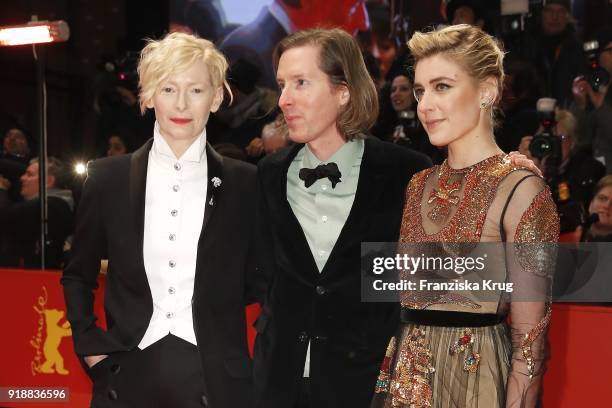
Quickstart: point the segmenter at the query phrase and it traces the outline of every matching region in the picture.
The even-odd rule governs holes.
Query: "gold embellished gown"
[[[547,252],[553,244],[536,244],[557,242],[559,232],[559,220],[549,189],[541,178],[524,169],[515,168],[505,155],[495,155],[465,169],[452,169],[445,163],[415,174],[407,189],[399,247],[418,244],[438,246],[444,252],[461,252],[486,242],[499,242],[489,247],[491,253],[486,264],[485,276],[496,281],[516,282],[513,294],[500,289],[484,301],[467,290],[401,291],[402,319],[398,333],[392,338],[380,371],[372,404],[372,408],[405,407],[478,407],[535,406],[544,367],[546,329],[550,318],[551,254]],[[528,294],[519,299],[521,292],[532,290],[540,295],[531,298]]]

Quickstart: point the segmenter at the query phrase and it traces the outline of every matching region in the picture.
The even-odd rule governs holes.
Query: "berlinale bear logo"
[[[43,286],[43,295],[38,297],[37,304],[32,307],[39,315],[37,332],[30,342],[36,351],[36,353],[31,365],[33,376],[38,373],[68,375],[69,371],[64,368],[64,360],[58,349],[60,345],[62,338],[72,334],[69,322],[67,321],[60,325],[59,322],[64,318],[64,311],[56,309],[47,309],[48,294],[45,286]]]

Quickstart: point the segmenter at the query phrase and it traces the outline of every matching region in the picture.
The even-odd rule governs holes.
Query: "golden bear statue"
[[[72,332],[68,321],[64,322],[61,326],[57,323],[64,317],[64,311],[55,309],[45,309],[44,311],[46,326],[46,338],[44,342],[43,350],[45,361],[40,367],[40,372],[49,374],[54,373],[62,375],[68,375],[69,371],[64,368],[64,360],[59,352],[58,348],[63,337],[71,336]]]

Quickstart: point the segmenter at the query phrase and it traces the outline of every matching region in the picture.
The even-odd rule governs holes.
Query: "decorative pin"
[[[212,206],[214,205],[214,199],[212,196],[209,201],[209,205]]]
[[[220,178],[218,177],[213,177],[211,180],[213,184],[214,187],[217,188],[220,186],[221,186],[222,182]],[[212,206],[212,203],[211,204]]]

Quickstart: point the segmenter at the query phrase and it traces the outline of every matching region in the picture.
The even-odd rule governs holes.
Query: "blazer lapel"
[[[134,221],[138,248],[138,254],[139,258],[144,264],[143,255],[144,224],[145,216],[145,207],[146,187],[148,163],[149,152],[153,143],[153,139],[151,139],[132,154],[131,160],[129,180],[130,186],[130,209],[133,221]]]
[[[295,254],[305,254],[295,264],[303,268],[305,274],[299,274],[298,277],[303,277],[308,276],[310,280],[303,282],[308,284],[312,283],[310,279],[314,278],[318,278],[319,274],[316,263],[309,246],[304,232],[287,199],[287,173],[292,162],[299,151],[305,145],[301,144],[296,144],[286,151],[286,154],[277,156],[276,159],[273,180],[271,184],[271,191],[267,191],[274,200],[274,204],[271,212],[279,215],[280,220],[279,225],[287,238],[287,242],[292,242],[291,247]]]

